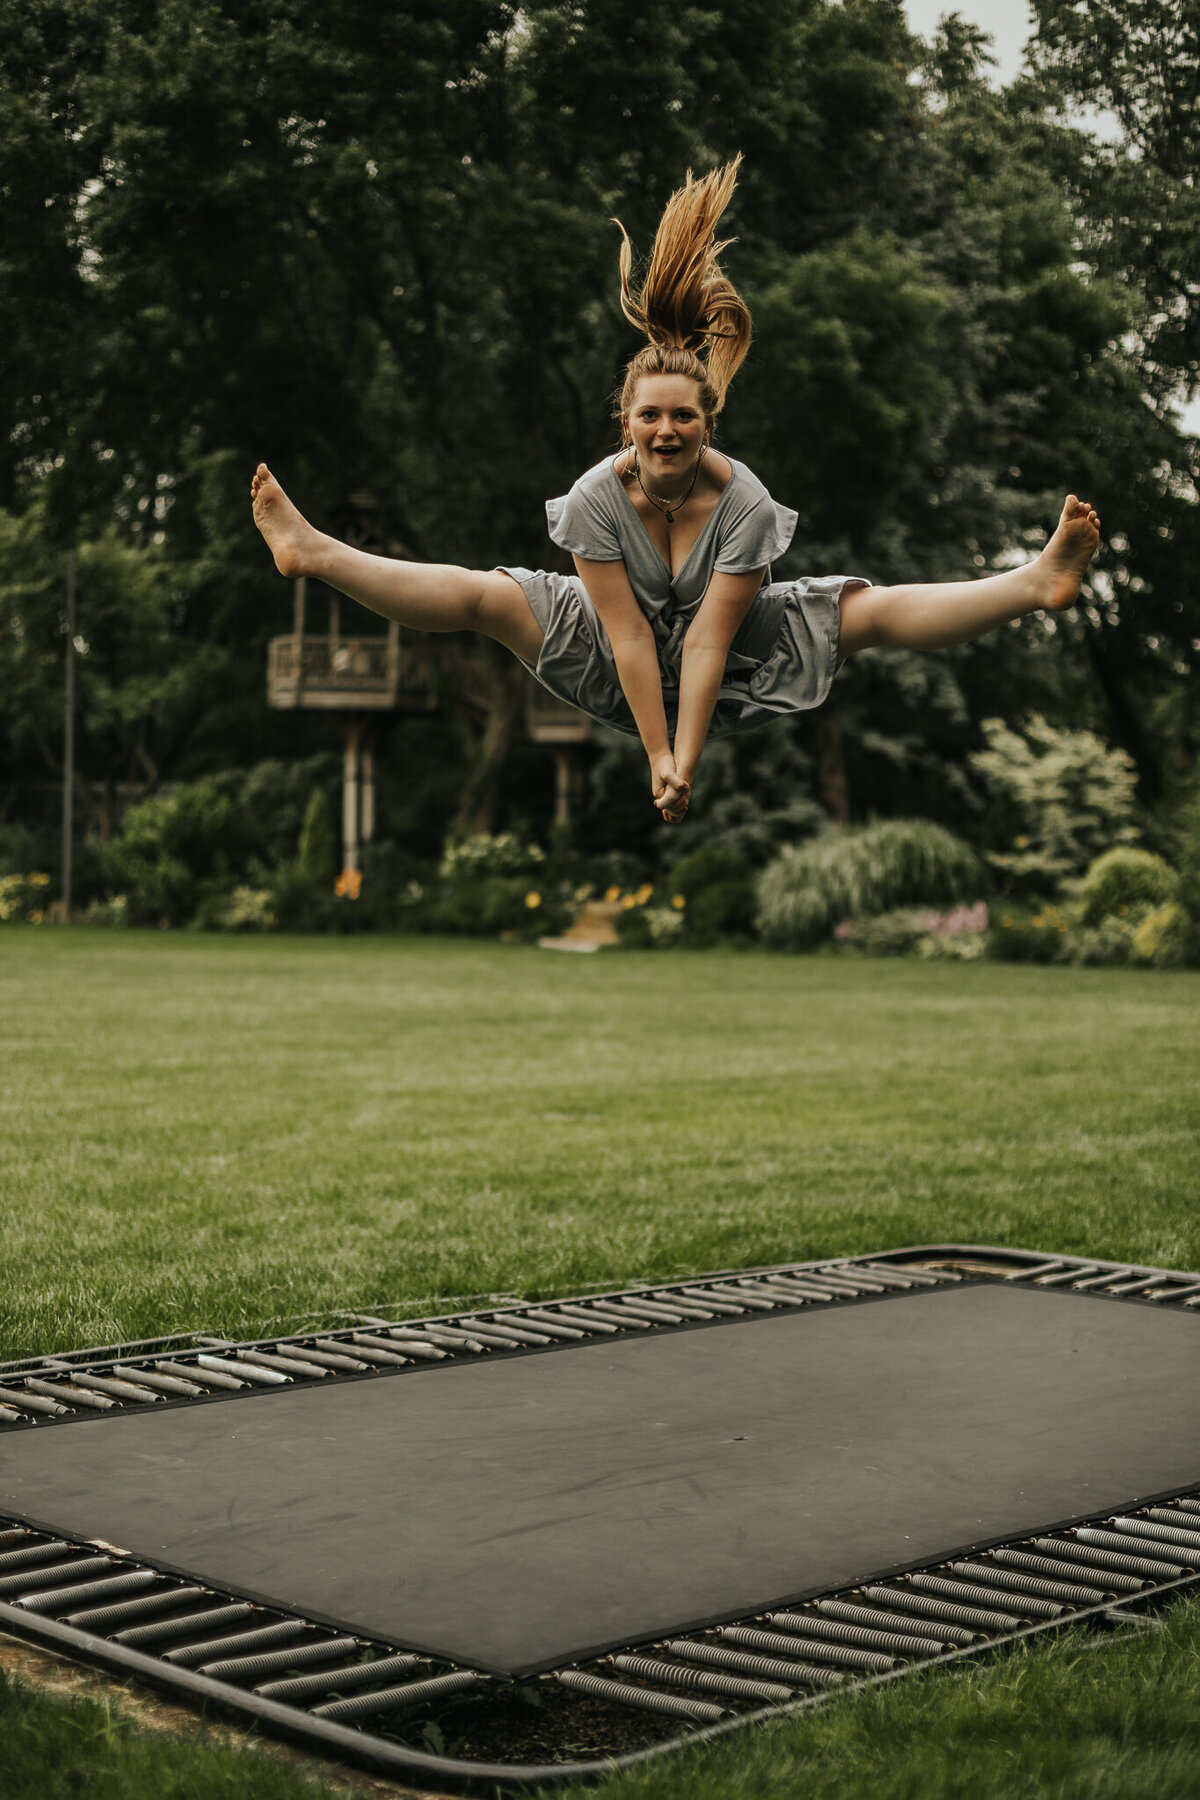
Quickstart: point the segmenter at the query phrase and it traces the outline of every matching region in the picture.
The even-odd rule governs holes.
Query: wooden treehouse
[[[342,714],[344,743],[342,825],[343,869],[358,869],[360,844],[371,841],[375,827],[374,761],[370,740],[371,716],[387,712],[433,712],[437,700],[425,666],[412,653],[397,622],[388,622],[384,633],[344,634],[340,598],[330,590],[327,631],[308,630],[309,593],[306,577],[294,581],[293,631],[270,640],[268,648],[268,704],[281,709],[307,708]],[[587,742],[591,732],[590,720],[530,679],[525,709],[525,728],[530,740],[551,747],[555,762],[555,825],[569,826],[577,781],[574,746]],[[474,684],[470,657],[457,667],[463,697],[470,701]],[[377,550],[382,547],[367,534],[356,534],[360,547]]]

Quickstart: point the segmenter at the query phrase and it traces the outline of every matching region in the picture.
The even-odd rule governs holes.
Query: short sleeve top
[[[698,607],[715,572],[741,574],[764,568],[763,585],[771,582],[770,562],[788,549],[797,524],[797,513],[775,502],[758,478],[743,464],[730,458],[732,474],[682,565],[672,574],[615,471],[615,458],[609,457],[579,478],[567,495],[546,502],[550,538],[560,547],[591,562],[623,561],[636,597],[660,637],[680,620],[686,622]]]

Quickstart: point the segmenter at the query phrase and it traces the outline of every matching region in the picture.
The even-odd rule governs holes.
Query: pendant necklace
[[[704,454],[703,449],[698,455],[694,467],[691,482],[685,494],[677,501],[666,502],[646,488],[641,475],[640,464],[635,451],[634,458],[634,472],[640,489],[649,502],[662,512],[666,522],[670,525],[674,523],[676,514],[689,500],[696,484],[700,466]]]

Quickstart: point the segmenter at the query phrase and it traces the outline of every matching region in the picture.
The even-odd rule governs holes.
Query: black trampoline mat
[[[1200,1319],[1084,1294],[973,1284],[633,1339],[92,1419],[5,1435],[0,1452],[0,1506],[53,1531],[110,1542],[175,1570],[348,1628],[494,1672],[529,1673],[609,1647],[649,1639],[1064,1522],[1200,1482]]]

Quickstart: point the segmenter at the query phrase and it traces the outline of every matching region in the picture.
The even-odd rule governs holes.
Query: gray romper
[[[745,465],[730,458],[733,473],[685,561],[673,576],[646,530],[609,457],[579,478],[567,495],[546,502],[550,538],[558,546],[593,562],[623,562],[635,595],[651,626],[656,640],[666,714],[672,731],[677,718],[683,640],[716,571],[742,575],[764,566],[764,580],[731,646],[710,729],[712,736],[751,730],[774,716],[816,707],[825,700],[838,665],[839,603],[845,586],[869,585],[859,577],[827,576],[772,584],[769,564],[789,548],[798,514],[774,502],[761,482]],[[601,724],[637,736],[637,728],[621,687],[608,635],[579,577],[510,567],[504,571],[520,583],[545,637],[536,668],[526,665],[542,685]]]

